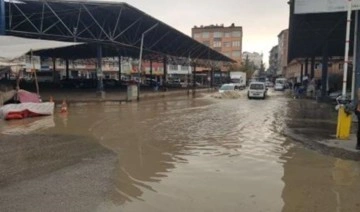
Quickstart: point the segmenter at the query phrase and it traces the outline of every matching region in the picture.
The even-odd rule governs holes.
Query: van
[[[266,86],[264,82],[251,82],[249,86],[248,93],[248,99],[256,98],[265,99],[267,94],[267,90]]]
[[[286,87],[286,80],[287,82],[286,78],[277,78],[275,82],[274,90],[277,91],[284,91]]]

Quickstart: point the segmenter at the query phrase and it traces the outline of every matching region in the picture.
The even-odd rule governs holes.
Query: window
[[[214,32],[214,38],[222,38],[223,36],[223,32]]]
[[[214,41],[213,46],[214,47],[221,47],[222,45],[223,44],[219,41]]]
[[[189,67],[187,66],[181,66],[181,70],[184,71],[188,71],[189,69]]]
[[[178,70],[178,66],[176,65],[170,65],[170,70]]]
[[[226,32],[225,35],[226,38],[230,38],[231,37],[231,33],[230,32]]]
[[[203,38],[209,38],[209,32],[203,32],[202,35]]]
[[[203,41],[203,44],[207,46],[210,46],[210,41]]]
[[[233,47],[240,47],[241,46],[241,42],[239,41],[233,41],[232,44]]]
[[[224,47],[231,47],[231,42],[225,42],[223,43]]]
[[[232,54],[233,57],[240,57],[241,55],[241,51],[233,51]]]
[[[262,84],[251,84],[250,87],[251,90],[264,90],[264,85]]]
[[[194,36],[194,38],[201,38],[201,33],[195,33]]]
[[[241,37],[241,31],[233,31],[232,34],[233,37]]]
[[[230,53],[227,52],[222,54],[226,55],[224,56],[231,57]]]

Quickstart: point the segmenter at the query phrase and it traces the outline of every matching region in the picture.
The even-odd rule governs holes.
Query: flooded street
[[[165,211],[282,211],[286,212],[303,211],[351,212],[360,211],[360,166],[358,162],[343,160],[321,154],[307,149],[284,135],[284,131],[288,128],[304,131],[313,136],[332,133],[334,125],[329,119],[333,116],[326,112],[330,108],[322,108],[313,103],[303,103],[299,100],[288,99],[280,94],[264,100],[230,99],[217,100],[207,97],[195,99],[184,97],[154,100],[130,104],[108,104],[72,105],[67,116],[57,114],[53,117],[15,122],[0,122],[0,211],[145,211],[150,212]],[[304,108],[309,109],[309,113],[303,114]],[[325,130],[316,130],[325,126]]]

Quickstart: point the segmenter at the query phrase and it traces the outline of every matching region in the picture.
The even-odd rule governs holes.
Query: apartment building
[[[269,66],[268,71],[267,71],[269,75],[276,76],[278,71],[278,52],[279,48],[277,44],[276,46],[273,47],[270,52],[269,57]]]
[[[242,48],[243,30],[241,26],[235,26],[235,23],[227,27],[223,25],[219,25],[199,26],[201,27],[195,26],[192,30],[192,38],[200,42],[221,53],[236,61],[241,65],[242,59]]]
[[[301,69],[303,72],[303,77],[307,77],[305,75],[306,65],[305,60],[304,58],[301,58],[293,60],[288,64],[286,75],[286,78],[291,79],[295,79],[299,82],[300,82],[301,74]],[[336,75],[342,75],[344,70],[344,61],[342,57],[334,57],[329,60],[328,67],[328,74],[329,76]],[[314,78],[317,79],[321,79],[322,73],[322,57],[321,59],[320,57],[315,59],[314,70]],[[308,63],[308,73],[310,76],[311,68],[311,63]]]
[[[257,69],[260,69],[261,65],[263,61],[263,54],[256,52],[243,52],[242,58],[243,56],[243,61],[245,61],[247,57],[251,63],[252,62],[255,65]]]
[[[287,67],[288,63],[288,48],[289,30],[288,29],[282,30],[278,36],[278,70],[277,75],[280,76],[285,76],[286,74]]]

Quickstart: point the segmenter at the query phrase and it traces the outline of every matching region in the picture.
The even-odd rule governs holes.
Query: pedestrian
[[[357,141],[356,148],[358,150],[360,150],[360,88],[358,91],[358,101],[356,106],[355,113],[357,117],[358,121],[357,137]]]

